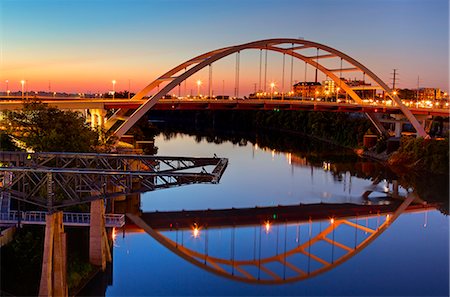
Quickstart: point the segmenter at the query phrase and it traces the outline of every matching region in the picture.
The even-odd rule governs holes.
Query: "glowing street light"
[[[264,227],[267,235],[268,232],[269,234],[270,228],[271,226],[269,221],[266,221],[264,225]]]
[[[22,80],[20,81],[21,85],[21,90],[22,96],[22,100],[24,100],[24,88],[25,80]]]
[[[197,80],[196,84],[197,84],[198,96],[200,99],[200,87],[202,83],[202,81],[201,80]]]
[[[192,234],[194,238],[199,238],[200,234],[200,229],[197,224],[198,223],[194,223],[193,227]]]
[[[115,99],[115,88],[116,80],[112,80],[112,85],[113,89],[112,94],[113,92],[113,99]]]
[[[272,101],[273,97],[273,92],[275,85],[275,83],[273,82],[270,83],[271,91],[271,98],[270,98]]]

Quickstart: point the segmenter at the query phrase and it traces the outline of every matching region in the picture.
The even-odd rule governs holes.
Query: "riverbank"
[[[151,111],[148,119],[158,121],[157,126],[174,129],[179,131],[191,133],[193,131],[210,133],[214,131],[233,135],[246,134],[255,134],[259,131],[266,131],[305,135],[321,141],[353,150],[357,155],[379,161],[386,165],[399,167],[403,167],[408,170],[424,171],[442,174],[448,174],[449,169],[448,144],[448,137],[440,140],[435,139],[424,141],[420,138],[416,138],[403,137],[396,152],[387,152],[387,140],[379,138],[375,147],[368,149],[363,146],[363,136],[371,132],[372,123],[361,114],[349,113],[314,112],[306,111],[232,111]]]

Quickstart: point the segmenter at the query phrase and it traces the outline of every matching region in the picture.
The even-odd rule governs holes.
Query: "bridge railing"
[[[5,213],[0,213],[0,223],[7,224],[14,224],[18,222],[20,215],[20,220],[21,224],[45,225],[47,212],[43,211],[29,211],[25,212],[12,211]],[[90,213],[63,212],[63,224],[67,226],[89,226],[90,222]],[[105,214],[105,227],[121,227],[125,225],[125,215],[121,214]]]

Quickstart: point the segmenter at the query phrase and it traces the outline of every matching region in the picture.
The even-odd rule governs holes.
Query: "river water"
[[[395,212],[340,218],[326,217],[330,205],[364,205],[401,204],[404,199],[394,201],[386,198],[385,190],[392,190],[394,180],[400,179],[399,195],[404,196],[416,189],[413,183],[374,162],[360,159],[351,153],[327,144],[313,144],[307,139],[298,139],[295,149],[285,144],[268,145],[261,141],[250,142],[239,140],[232,142],[212,138],[208,139],[182,134],[167,136],[160,134],[155,139],[158,155],[200,157],[225,157],[230,161],[219,184],[189,185],[141,194],[140,207],[141,212],[244,208],[309,205],[319,205],[319,211],[325,218],[293,221],[276,220],[282,216],[274,207],[271,219],[254,225],[241,225],[210,228],[203,226],[196,230],[164,230],[159,232],[165,242],[177,243],[175,252],[145,232],[137,229],[117,230],[113,249],[112,278],[106,288],[106,296],[243,296],[416,296],[449,296],[449,218],[436,208],[449,209],[441,204],[448,199],[448,183],[443,183],[443,187],[429,183],[430,190],[421,192],[427,199],[415,200],[423,207],[413,212],[405,211],[395,218]],[[380,181],[367,201],[361,196],[376,179]]]

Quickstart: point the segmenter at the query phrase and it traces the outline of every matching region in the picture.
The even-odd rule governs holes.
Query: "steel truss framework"
[[[228,159],[218,158],[203,158],[163,157],[132,155],[91,154],[57,153],[38,153],[32,154],[7,152],[0,155],[3,161],[15,167],[0,167],[1,184],[0,191],[10,193],[12,198],[41,206],[50,209],[83,203],[99,199],[105,199],[133,193],[139,193],[158,189],[197,183],[218,183],[228,163]]]
[[[280,284],[298,281],[313,277],[332,269],[350,259],[366,247],[385,231],[409,206],[416,198],[414,194],[410,193],[397,208],[395,212],[390,213],[385,216],[376,228],[365,226],[360,222],[367,217],[353,218],[343,218],[334,220],[314,237],[310,237],[307,241],[290,250],[279,253],[273,256],[257,259],[240,260],[216,257],[190,249],[177,242],[170,239],[151,227],[139,216],[132,214],[126,214],[132,221],[164,246],[182,258],[205,270],[227,278],[248,283],[269,284]],[[354,229],[355,235],[360,232],[366,235],[358,241],[355,239],[354,245],[350,245],[346,242],[341,241],[335,234],[339,234],[340,228]],[[307,264],[307,270],[293,259],[300,255],[306,263],[315,262],[315,266]],[[323,255],[323,244],[328,244],[332,248],[327,250],[332,252],[331,261],[329,255]],[[377,214],[369,217],[377,219]],[[282,269],[274,269],[278,264]],[[340,248],[340,253],[334,252]]]
[[[131,100],[139,100],[143,98],[153,91],[157,92],[135,110],[125,109],[120,109],[111,117],[106,122],[105,127],[108,129],[114,128],[116,136],[121,137],[161,99],[173,89],[194,74],[204,68],[212,65],[212,63],[230,55],[235,53],[239,54],[243,50],[257,49],[278,52],[303,61],[312,66],[326,75],[331,79],[341,88],[357,103],[362,104],[362,100],[349,85],[348,86],[342,78],[342,72],[356,72],[368,77],[396,103],[401,111],[411,123],[416,130],[419,136],[427,137],[425,130],[407,107],[402,103],[400,99],[387,84],[366,67],[346,54],[328,46],[314,42],[301,39],[278,38],[280,39],[274,39],[262,40],[234,46],[227,47],[211,51],[193,58],[173,68],[152,82],[134,96]],[[329,69],[321,61],[334,58],[339,60],[353,66],[348,68]],[[367,115],[381,135],[387,133],[374,113],[367,113]],[[317,49],[317,55],[313,56],[308,56],[301,52],[310,48]],[[235,78],[238,79],[238,70]],[[335,74],[340,72],[339,76]],[[159,86],[164,83],[163,87]],[[319,49],[321,53],[319,56]],[[237,57],[237,64],[239,60]]]

